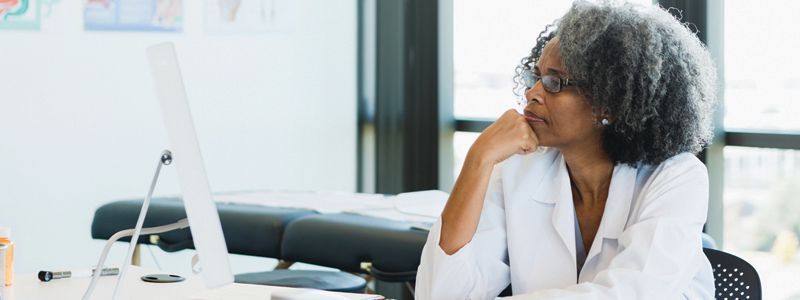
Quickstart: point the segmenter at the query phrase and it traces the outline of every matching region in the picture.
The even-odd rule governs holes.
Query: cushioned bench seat
[[[218,203],[217,207],[229,253],[274,258],[280,258],[281,244],[285,228],[291,221],[300,217],[315,214],[314,211],[299,209],[278,208],[261,206]],[[116,232],[134,227],[142,204],[142,199],[115,201],[102,206],[96,210],[91,230],[93,239],[108,239]],[[159,226],[175,222],[186,217],[183,202],[176,198],[154,198],[151,202],[143,227]],[[157,245],[164,250],[170,252],[194,248],[189,228],[160,234]],[[144,235],[139,237],[139,243],[150,244],[150,236]],[[123,241],[130,241],[129,237]]]

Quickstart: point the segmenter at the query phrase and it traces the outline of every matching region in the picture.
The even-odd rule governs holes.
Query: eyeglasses
[[[554,75],[545,75],[543,76],[536,74],[533,71],[527,70],[523,72],[522,78],[523,82],[526,88],[525,91],[531,89],[537,82],[541,80],[545,90],[551,93],[559,93],[564,88],[570,86],[577,86],[580,82],[579,80],[569,79],[564,79]]]

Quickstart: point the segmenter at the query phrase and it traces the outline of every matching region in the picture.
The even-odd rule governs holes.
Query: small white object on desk
[[[305,192],[301,191],[252,191],[248,192],[239,192],[214,194],[214,200],[219,202],[228,203],[256,205],[275,207],[306,209],[328,214],[382,208],[389,208],[393,206],[392,197],[380,194],[351,193],[343,192],[309,191]]]
[[[329,214],[338,213],[346,213],[362,215],[397,221],[428,224],[434,223],[441,213],[450,194],[437,190],[427,190],[414,192],[402,193],[395,196],[378,194],[335,192],[260,191],[239,192],[215,194],[214,198],[217,202],[288,208],[307,209]]]
[[[308,291],[304,289],[259,285],[238,284],[234,283],[212,290],[205,287],[202,278],[193,275],[187,276],[185,281],[176,283],[150,283],[142,281],[139,277],[158,271],[141,267],[131,266],[124,284],[126,292],[120,295],[122,299],[145,299],[154,300],[197,299],[209,300],[220,299],[274,300],[287,299],[310,299],[308,298],[290,298],[294,295],[300,296]],[[69,278],[47,282],[40,282],[34,272],[30,274],[20,274],[13,286],[6,287],[4,300],[55,299],[80,299],[89,283],[90,278]],[[95,293],[91,299],[110,299],[116,282],[117,276],[100,277]],[[362,300],[383,299],[383,296],[375,295],[314,291],[320,295],[340,298],[324,298],[318,297],[313,299],[339,299]]]
[[[398,194],[395,198],[395,208],[399,211],[405,214],[429,218],[433,223],[440,216],[449,197],[449,194],[439,190],[428,190],[426,191],[411,192]]]

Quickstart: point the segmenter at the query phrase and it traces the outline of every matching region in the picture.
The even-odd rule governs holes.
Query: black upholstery
[[[744,260],[734,255],[722,251],[705,248],[703,250],[712,265],[715,282],[715,299],[746,300],[761,300],[761,284],[759,276],[754,267]]]
[[[293,262],[302,262],[335,268],[354,273],[368,273],[360,268],[362,262],[372,262],[369,273],[378,280],[400,282],[413,281],[428,232],[412,229],[409,223],[393,221],[350,214],[320,214],[307,210],[278,208],[261,206],[217,203],[217,207],[229,252],[238,254],[277,258]],[[261,284],[322,289],[332,291],[363,292],[366,282],[362,277],[343,272],[292,270],[277,270],[236,275],[236,281],[242,283]],[[92,226],[92,237],[96,239],[109,239],[115,232],[134,227],[143,200],[124,200],[110,203],[97,209]],[[186,217],[182,201],[175,198],[152,199],[145,221],[145,227],[157,226],[171,223]],[[176,251],[193,247],[190,230],[188,229],[159,234],[158,246],[166,251]],[[138,243],[149,243],[149,236],[141,236]]]
[[[358,276],[352,274],[341,272],[306,270],[277,270],[273,271],[239,274],[235,276],[235,282],[239,283],[304,288],[312,288],[330,291],[344,292],[363,293],[366,287],[366,280]]]
[[[306,216],[296,219],[287,226],[282,247],[282,255],[285,260],[308,263],[340,269],[344,271],[366,273],[361,268],[361,262],[372,262],[372,275],[380,280],[401,282],[414,280],[422,251],[428,232],[412,229],[409,223],[388,220],[350,214],[320,214]]]
[[[266,207],[262,206],[218,203],[217,207],[229,253],[276,258],[280,258],[280,245],[286,225],[294,219],[316,213],[309,210]],[[142,199],[117,201],[106,204],[96,210],[91,230],[93,239],[108,239],[116,232],[134,227],[142,204]],[[166,225],[186,217],[183,202],[176,198],[157,198],[152,200],[143,227]],[[160,234],[158,246],[164,250],[170,252],[194,248],[189,228]],[[139,243],[149,244],[149,236],[144,235],[139,238]],[[128,237],[122,241],[131,241]]]
[[[732,300],[739,299],[745,300],[749,299],[754,300],[761,300],[761,285],[759,276],[754,267],[744,260],[731,254],[718,250],[707,248],[702,249],[712,265],[715,282],[715,295],[716,299],[728,299]],[[498,296],[512,296],[511,284]],[[710,245],[715,245],[714,241],[711,237],[704,234],[704,246],[708,243],[706,240],[710,240]]]

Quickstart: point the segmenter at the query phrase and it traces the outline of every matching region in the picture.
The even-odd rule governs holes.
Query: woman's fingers
[[[470,149],[471,157],[488,160],[494,163],[499,163],[514,154],[527,154],[535,151],[538,146],[538,139],[525,117],[514,109],[511,109],[507,111],[482,133]]]
[[[521,116],[521,121],[519,126],[519,130],[523,132],[520,143],[520,148],[518,152],[520,154],[528,154],[534,152],[538,147],[538,139],[535,133],[524,117],[525,116]]]
[[[538,147],[538,141],[537,143],[535,139],[528,139],[524,141],[523,141],[517,152],[519,154],[528,154],[534,152]]]

